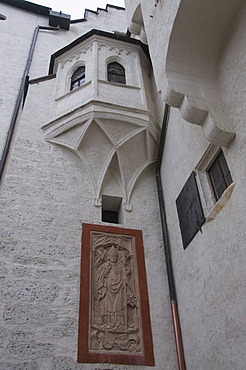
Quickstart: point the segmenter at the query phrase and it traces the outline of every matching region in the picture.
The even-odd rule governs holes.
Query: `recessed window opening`
[[[77,88],[85,83],[85,66],[81,66],[74,72],[71,78],[71,82],[70,91],[71,91]]]
[[[125,71],[124,67],[120,64],[116,62],[111,62],[113,63],[109,63],[107,67],[107,78],[109,82],[113,82],[122,84],[126,84]]]
[[[218,200],[229,185],[233,182],[229,168],[222,150],[221,150],[216,158],[210,167],[207,171],[211,182],[213,192],[216,200]]]
[[[122,223],[122,208],[121,210],[122,198],[120,197],[103,195],[102,198],[102,221],[104,222],[113,223],[117,224]]]
[[[1,14],[0,15],[0,20],[6,20],[7,18],[5,15]]]

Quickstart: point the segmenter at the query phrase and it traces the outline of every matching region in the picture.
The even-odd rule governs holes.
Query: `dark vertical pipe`
[[[156,178],[158,195],[163,238],[166,261],[167,274],[168,278],[169,291],[174,330],[175,340],[178,360],[179,370],[186,370],[185,362],[180,323],[178,309],[175,284],[172,263],[171,251],[167,223],[163,189],[161,177],[161,167],[163,155],[166,136],[167,127],[169,119],[170,107],[166,103],[165,108],[163,122],[158,152],[156,168]]]
[[[0,181],[1,181],[4,169],[11,143],[18,115],[21,105],[23,95],[25,88],[26,81],[29,71],[37,38],[39,29],[39,27],[36,27],[33,36],[26,64],[21,82],[21,83],[18,94],[11,119],[11,121],[7,135],[0,164]]]
[[[2,157],[0,163],[0,183],[1,181],[10,147],[13,136],[16,123],[19,111],[21,106],[22,100],[27,90],[26,82],[27,82],[33,56],[37,40],[38,34],[40,29],[47,30],[58,30],[58,27],[38,26],[35,29],[30,47],[28,56],[23,74],[16,102],[14,108],[8,132],[3,151]]]

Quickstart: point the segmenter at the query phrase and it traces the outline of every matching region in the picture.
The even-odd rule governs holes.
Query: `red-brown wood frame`
[[[152,336],[150,318],[148,294],[146,274],[143,243],[142,234],[140,230],[122,228],[118,227],[89,224],[82,224],[82,244],[81,267],[80,305],[79,312],[78,352],[78,363],[107,363],[131,365],[150,366],[155,366],[154,359]],[[106,354],[89,352],[88,334],[89,324],[89,320],[90,272],[90,239],[91,231],[130,236],[135,237],[139,284],[142,321],[143,339],[143,354],[111,354],[113,353]]]

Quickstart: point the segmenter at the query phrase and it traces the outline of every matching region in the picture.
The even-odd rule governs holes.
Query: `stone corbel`
[[[203,131],[205,136],[210,143],[223,147],[228,147],[234,138],[235,137],[235,133],[227,129],[230,125],[227,114],[226,113],[226,109],[222,107],[210,107],[201,99],[183,94],[176,91],[167,83],[165,90],[161,91],[164,101],[171,106],[180,109],[180,114],[183,119],[188,122],[193,124],[200,125]]]
[[[139,37],[141,42],[145,44],[146,45],[148,44],[147,37],[144,27],[142,27],[140,33]]]
[[[141,31],[142,25],[140,23],[134,22],[132,21],[130,24],[130,25],[129,29],[131,33],[137,36],[139,36]]]
[[[130,32],[136,36],[139,36],[141,42],[147,45],[148,44],[147,39],[146,33],[144,28],[142,24],[140,23],[134,22],[132,21],[129,28]]]
[[[208,141],[213,144],[216,145],[223,147],[228,147],[234,138],[235,137],[235,133],[222,129],[212,117],[210,113],[209,113],[204,121],[202,125],[203,131]]]
[[[64,116],[62,116],[53,121],[49,122],[42,127],[45,133],[45,140],[51,143],[63,146],[75,153],[80,159],[89,177],[94,191],[93,204],[97,207],[101,207],[101,199],[103,190],[104,182],[111,169],[115,169],[119,175],[119,180],[118,182],[125,210],[129,212],[133,209],[130,202],[133,189],[137,180],[143,171],[156,160],[157,144],[159,140],[159,126],[154,120],[150,119],[147,110],[145,116],[140,118],[127,114],[123,116],[120,110],[120,115],[114,111],[101,111],[101,107],[93,104],[86,108],[82,106]],[[123,160],[132,154],[131,166],[127,166],[127,161]],[[93,146],[97,149],[95,157],[92,158],[90,151]],[[135,149],[137,145],[145,149],[137,153]],[[102,144],[102,151],[98,145],[98,139]],[[90,145],[86,145],[89,137]]]
[[[203,122],[208,112],[198,106],[202,106],[201,101],[192,97],[186,96],[184,96],[184,98],[181,104],[180,109],[180,113],[182,118],[186,121],[194,124],[201,125]]]
[[[179,93],[173,89],[167,81],[166,80],[165,88],[162,88],[160,91],[162,95],[165,102],[171,106],[175,108],[181,107],[180,106],[181,104],[185,94]]]

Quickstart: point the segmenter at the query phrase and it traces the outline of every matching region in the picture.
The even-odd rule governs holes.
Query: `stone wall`
[[[161,172],[163,181],[168,225],[170,236],[177,293],[187,369],[217,370],[224,369],[244,369],[246,360],[243,345],[245,334],[243,319],[245,303],[243,290],[245,278],[244,257],[245,221],[244,215],[245,203],[245,106],[245,56],[243,44],[245,40],[245,7],[242,1],[233,2],[225,1],[211,4],[207,2],[163,1],[149,2],[143,1],[126,1],[128,23],[136,33],[137,37],[141,37],[140,25],[144,25],[156,82],[164,100],[172,106],[168,128]],[[199,169],[211,147],[211,136],[207,135],[206,119],[211,116],[217,128],[227,129],[235,134],[234,140],[227,144],[220,144],[228,163],[235,186],[231,197],[212,221],[208,219],[185,250],[183,248],[175,201],[192,171],[196,171],[204,210],[207,217],[214,204],[210,184],[204,171],[206,185],[209,191],[205,191],[199,182]],[[199,112],[201,106],[209,112],[204,121]],[[205,97],[213,97],[211,104]],[[209,24],[208,30],[201,24]]]
[[[7,370],[92,369],[133,369],[137,367],[111,364],[77,365],[78,314],[79,304],[81,241],[81,223],[101,224],[101,208],[93,205],[93,189],[86,170],[78,156],[64,147],[49,143],[44,138],[43,125],[51,120],[54,103],[56,87],[53,79],[30,85],[24,108],[19,119],[1,187],[0,202],[0,278],[1,282],[0,295],[0,368]],[[132,212],[124,211],[122,227],[140,229],[143,233],[148,284],[156,370],[176,369],[177,365],[166,277],[165,263],[160,226],[153,164],[146,168],[139,177],[133,189],[131,200]],[[102,28],[107,31],[116,29],[123,32],[127,28],[121,11],[109,8],[107,13],[102,11],[99,15],[88,14],[88,21],[71,25],[70,31],[40,31],[31,69],[30,78],[36,78],[47,74],[50,55],[91,28]],[[15,22],[24,23],[28,26],[29,41],[37,21],[37,16],[6,6],[5,12],[11,24],[10,30],[5,33],[6,45],[10,36],[8,32],[15,34]],[[22,73],[29,43],[27,38],[25,53],[22,58],[20,40],[15,47],[16,59],[13,59],[13,67],[18,69],[18,83]],[[7,96],[12,98],[19,86],[16,79],[11,88],[5,80]],[[5,107],[7,113],[11,111],[11,105]],[[48,20],[41,18],[43,25]],[[7,130],[7,123],[2,133]],[[4,66],[8,65],[7,57]]]

